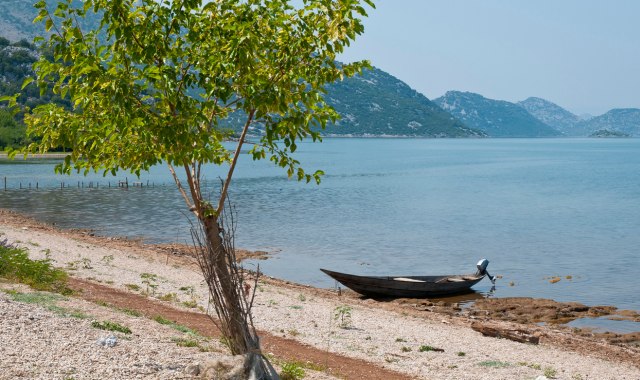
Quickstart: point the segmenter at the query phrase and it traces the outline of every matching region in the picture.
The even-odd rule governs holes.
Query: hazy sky
[[[614,108],[640,107],[640,0],[375,0],[376,7],[365,21],[365,32],[340,58],[345,61],[369,58],[373,64],[402,80],[431,99],[441,96],[448,90],[477,92],[486,97],[516,102],[532,96],[545,98],[577,114],[589,113],[595,116]]]

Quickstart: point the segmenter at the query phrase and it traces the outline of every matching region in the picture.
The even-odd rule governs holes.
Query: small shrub
[[[157,275],[149,273],[142,273],[140,276],[142,280],[142,283],[146,285],[146,293],[149,294],[150,287],[152,291],[151,294],[155,294],[155,290],[158,286],[158,284],[156,283],[158,279]]]
[[[27,251],[9,244],[5,238],[0,243],[0,276],[12,281],[23,283],[37,290],[53,291],[64,294],[68,294],[72,291],[66,287],[67,274],[62,270],[53,267],[50,259],[38,260],[33,260],[29,259]]]
[[[101,261],[105,263],[106,265],[110,265],[113,261],[114,260],[114,256],[112,255],[106,255],[102,257]]]
[[[398,342],[406,342],[406,340],[402,338],[399,337],[398,339],[397,337],[395,341]]]
[[[457,356],[462,357],[466,356],[466,353],[464,352],[459,352],[458,351]]]
[[[305,302],[306,300],[306,296],[302,294],[300,294],[299,293],[298,298],[301,302]]]
[[[413,350],[409,347],[405,346],[404,345],[401,349],[402,352],[410,352]]]
[[[440,348],[438,348],[428,345],[421,345],[418,350],[420,351],[418,352],[427,352],[431,351],[438,352],[444,352],[444,350]]]
[[[175,293],[168,293],[159,297],[160,300],[170,302],[177,301],[178,299],[177,294]]]
[[[140,290],[140,286],[136,284],[124,284],[125,287],[129,289],[134,291],[138,291]]]
[[[183,300],[182,305],[189,308],[196,308],[198,305],[196,301],[195,300],[191,300],[189,301],[184,301]]]
[[[95,328],[108,331],[120,332],[126,334],[131,334],[131,330],[127,327],[119,324],[115,322],[106,321],[102,322],[97,321],[93,321],[91,325]]]
[[[544,370],[544,376],[551,379],[555,379],[557,375],[557,371],[553,368],[551,367],[546,367]]]
[[[199,343],[195,340],[191,339],[177,338],[172,338],[172,340],[177,346],[184,347],[198,347]]]
[[[343,306],[339,306],[334,309],[334,320],[338,322],[338,325],[342,328],[347,328],[351,326],[352,320],[352,307],[344,305]]]
[[[303,379],[305,375],[305,371],[298,363],[292,362],[286,362],[281,365],[282,370],[280,375],[282,380],[298,380]]]

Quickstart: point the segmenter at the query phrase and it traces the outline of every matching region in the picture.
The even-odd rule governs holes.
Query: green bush
[[[30,260],[25,249],[18,248],[7,243],[6,239],[0,242],[0,276],[9,280],[24,283],[38,290],[52,291],[65,294],[71,292],[66,286],[67,274],[62,270],[53,267],[50,259],[38,260]]]

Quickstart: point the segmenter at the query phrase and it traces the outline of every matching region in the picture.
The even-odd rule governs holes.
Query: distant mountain
[[[338,111],[343,118],[334,125],[328,126],[324,133],[331,135],[353,135],[357,136],[374,135],[435,137],[487,137],[483,132],[468,127],[448,113],[443,110],[420,93],[412,89],[405,83],[379,69],[365,70],[361,75],[328,85],[325,100]]]
[[[517,104],[521,106],[537,119],[561,132],[566,135],[570,135],[576,126],[581,120],[581,118],[554,103],[541,98],[533,97],[529,97],[529,98]]]
[[[36,10],[33,6],[36,1],[26,0],[2,0],[0,3],[0,35],[12,41],[16,41],[25,39],[31,42],[36,35],[41,34],[44,29],[43,24],[35,24],[32,22],[37,14]]]
[[[516,104],[505,101],[489,99],[478,94],[467,92],[449,91],[443,96],[434,100],[434,102],[470,127],[481,130],[491,137],[550,137],[562,135],[561,133],[533,116],[522,107]]]
[[[640,109],[634,108],[627,108],[623,109],[613,109],[604,114],[582,122],[578,124],[576,128],[583,133],[584,136],[591,135],[593,132],[601,130],[607,130],[613,132],[620,132],[635,137],[640,137]]]
[[[18,41],[24,39],[32,43],[33,38],[44,33],[44,23],[32,23],[37,15],[37,9],[33,7],[37,0],[0,0],[0,35],[12,41]],[[87,28],[99,24],[100,20],[94,13],[88,11],[86,19],[79,20],[82,28]],[[52,14],[58,1],[47,0],[48,8]],[[81,7],[83,3],[81,0],[73,0],[74,4]]]

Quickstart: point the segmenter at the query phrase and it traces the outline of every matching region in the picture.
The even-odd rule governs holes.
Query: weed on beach
[[[199,335],[196,331],[189,328],[185,326],[178,324],[159,315],[153,318],[153,319],[157,322],[161,324],[169,326],[178,331],[196,336],[200,336]]]
[[[280,376],[282,380],[296,380],[303,379],[305,375],[305,372],[298,362],[285,362],[281,364],[281,371]]]
[[[5,239],[0,241],[0,276],[9,280],[23,283],[37,290],[51,291],[64,294],[68,294],[72,291],[66,287],[67,274],[62,270],[53,267],[50,259],[38,260],[33,260],[29,258],[28,253],[25,249],[17,248]]]
[[[115,322],[107,321],[100,322],[98,321],[93,321],[91,324],[92,327],[103,330],[116,332],[120,332],[126,334],[131,334],[132,331],[127,327],[119,324]]]
[[[511,366],[511,364],[507,362],[496,361],[492,360],[493,361],[483,361],[478,363],[479,366],[491,368],[503,368]]]
[[[352,307],[345,305],[335,307],[334,312],[334,320],[338,322],[339,327],[346,329],[351,327],[352,321]]]
[[[439,348],[428,345],[421,345],[418,350],[420,352],[431,352],[429,351],[438,352],[444,352],[444,349]]]

